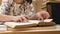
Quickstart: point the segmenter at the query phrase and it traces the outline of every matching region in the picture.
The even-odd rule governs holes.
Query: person
[[[34,20],[37,19],[49,18],[50,17],[49,13],[45,11],[41,11],[35,14],[34,13],[34,8],[32,4],[33,3],[30,3],[25,0],[2,0],[2,5],[0,7],[0,22],[13,22],[22,21],[30,19]]]

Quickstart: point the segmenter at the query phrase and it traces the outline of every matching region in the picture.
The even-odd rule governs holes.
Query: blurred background
[[[44,10],[46,11],[46,3],[51,2],[55,2],[53,1],[57,2],[55,1],[60,1],[60,0],[32,0],[32,2],[35,8],[35,13],[39,11]],[[2,4],[2,0],[0,0],[0,6]],[[31,0],[27,0],[29,1]]]

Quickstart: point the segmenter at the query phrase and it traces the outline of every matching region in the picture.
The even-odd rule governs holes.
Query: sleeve
[[[9,0],[2,0],[2,5],[0,7],[0,14],[6,14],[4,13],[8,10],[5,9],[8,9]]]

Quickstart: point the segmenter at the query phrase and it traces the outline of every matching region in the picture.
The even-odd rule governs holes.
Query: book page
[[[24,27],[29,26],[33,26],[37,25],[40,21],[36,20],[30,20],[27,22],[7,22],[4,24],[12,28],[13,28],[17,26]]]
[[[42,27],[43,26],[51,26],[56,25],[56,23],[51,21],[54,19],[46,19],[42,21],[37,24]]]
[[[44,22],[50,22],[54,19],[45,19]]]
[[[43,21],[40,20],[29,20],[26,22],[6,22],[5,25],[10,26],[8,27],[15,28],[17,26],[21,27],[32,26],[37,26],[38,24],[39,23]],[[51,19],[48,19],[44,20],[44,22],[49,22],[53,20]]]

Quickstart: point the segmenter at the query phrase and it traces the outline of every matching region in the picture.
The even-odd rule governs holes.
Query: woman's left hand
[[[48,18],[50,17],[49,13],[45,11],[40,11],[42,12],[39,12],[35,15],[39,18],[37,19]]]

